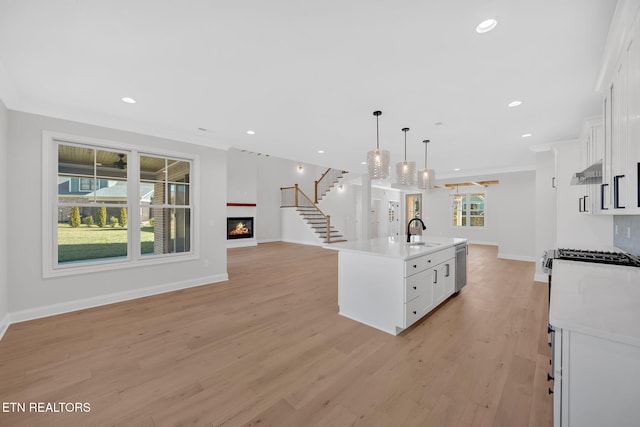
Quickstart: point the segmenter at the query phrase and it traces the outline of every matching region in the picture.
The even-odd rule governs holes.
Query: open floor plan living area
[[[640,423],[640,167],[640,0],[441,1],[399,2],[385,1],[152,1],[0,0],[0,179],[0,314],[0,427],[113,426],[195,426],[638,427]]]

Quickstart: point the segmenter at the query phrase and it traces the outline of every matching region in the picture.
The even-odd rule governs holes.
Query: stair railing
[[[331,232],[330,215],[325,214],[300,188],[298,184],[296,184],[292,187],[281,187],[281,207],[312,207],[318,211],[326,220],[326,242],[330,244],[331,238]]]
[[[345,171],[337,169],[329,168],[322,175],[318,181],[314,181],[314,202],[317,204],[320,198],[322,198],[344,173],[348,173]]]

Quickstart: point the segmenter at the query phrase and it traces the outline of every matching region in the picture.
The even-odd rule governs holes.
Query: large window
[[[486,193],[467,193],[465,194],[453,194],[451,197],[452,214],[451,215],[453,227],[485,227],[486,213]]]
[[[192,203],[194,159],[161,153],[152,153],[132,147],[101,145],[75,137],[63,138],[45,134],[45,161],[52,166],[55,162],[55,175],[44,173],[49,179],[44,188],[53,189],[51,182],[55,185],[55,197],[44,198],[51,201],[51,215],[46,214],[45,224],[51,224],[51,235],[45,239],[45,275],[65,274],[110,268],[131,266],[141,262],[165,262],[173,257],[193,255]]]

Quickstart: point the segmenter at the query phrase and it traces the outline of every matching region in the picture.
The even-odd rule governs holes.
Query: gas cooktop
[[[620,252],[593,251],[589,250],[567,249],[557,249],[554,255],[554,259],[581,261],[626,266],[640,267],[640,258],[635,256]]]

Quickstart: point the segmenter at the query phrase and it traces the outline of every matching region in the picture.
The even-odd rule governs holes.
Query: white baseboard
[[[267,243],[272,243],[279,242],[283,241],[279,238],[274,238],[272,239],[260,239],[258,240],[258,244]]]
[[[319,241],[317,243],[308,241],[300,241],[292,239],[285,239],[287,240],[282,240],[283,242],[290,243],[307,245],[318,246],[323,246],[323,243]]]
[[[539,282],[543,282],[548,283],[548,275],[544,273],[536,273],[534,276],[534,281]]]
[[[9,320],[9,315],[7,314],[1,319],[0,320],[0,340],[1,340],[8,328],[10,323]]]
[[[94,297],[76,300],[40,307],[9,313],[9,323],[16,323],[65,313],[100,306],[130,300],[188,288],[195,287],[228,280],[228,273],[199,278],[183,282],[177,282],[139,289]]]
[[[521,261],[534,262],[536,261],[535,257],[512,254],[507,254],[498,252],[497,258]]]
[[[241,240],[235,241],[233,240],[227,241],[227,248],[249,247],[253,246],[257,246],[258,242],[254,239],[247,239],[245,240]]]

